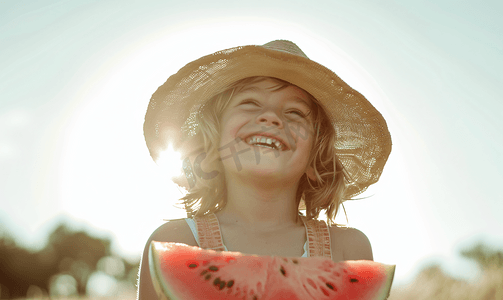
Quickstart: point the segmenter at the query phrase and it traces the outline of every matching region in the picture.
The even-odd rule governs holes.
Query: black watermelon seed
[[[233,286],[234,282],[234,280],[231,280],[227,282],[227,287],[230,288]]]
[[[281,266],[280,270],[282,274],[282,275],[286,276],[286,272],[283,266]]]
[[[255,295],[254,294],[252,299],[254,300],[257,300],[259,298]]]
[[[206,274],[207,272],[208,274],[208,270],[204,270],[199,274],[202,276]]]
[[[332,284],[328,283],[326,283],[326,286],[332,290],[334,290],[334,286]]]
[[[188,267],[193,269],[194,268],[198,267],[197,266],[197,264],[190,264]]]
[[[214,266],[210,266],[208,269],[211,271],[217,271],[220,269],[218,267]]]
[[[357,280],[359,279],[352,278],[351,277],[350,282],[354,283],[359,281]]]
[[[219,285],[221,281],[219,277],[217,277],[213,282],[214,285]]]
[[[221,290],[226,286],[226,282],[224,281],[220,281],[219,286],[219,290]]]
[[[205,276],[205,280],[209,280],[211,278],[211,274],[208,274]]]
[[[298,264],[298,260],[294,259],[292,260],[294,264]]]

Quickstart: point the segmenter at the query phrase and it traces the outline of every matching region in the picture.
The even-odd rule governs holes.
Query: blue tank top
[[[199,246],[200,246],[199,241],[196,225],[194,220],[190,218],[185,218],[185,220],[189,226],[196,241],[198,245]],[[307,240],[303,248],[304,251],[302,256],[300,257],[308,257],[308,245]],[[225,251],[228,251],[227,247],[224,244]]]

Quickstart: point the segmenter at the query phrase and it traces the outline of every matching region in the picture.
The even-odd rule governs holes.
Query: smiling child
[[[237,251],[248,254],[307,257],[320,256],[330,257],[333,261],[373,259],[370,242],[360,230],[336,225],[333,221],[341,204],[366,190],[368,186],[378,181],[391,149],[391,139],[384,118],[363,96],[351,88],[330,70],[311,60],[293,42],[278,40],[259,46],[244,46],[221,51],[201,58],[186,65],[155,92],[151,99],[145,120],[144,131],[147,145],[154,160],[158,160],[169,144],[182,154],[184,177],[176,179],[177,183],[187,188],[188,192],[181,200],[187,212],[188,218],[166,222],[149,237],[142,260],[139,281],[139,299],[153,299],[157,298],[150,276],[148,261],[148,247],[151,241],[177,242],[208,249],[224,251]],[[321,211],[326,211],[327,223],[317,219]],[[301,212],[305,208],[305,217]]]

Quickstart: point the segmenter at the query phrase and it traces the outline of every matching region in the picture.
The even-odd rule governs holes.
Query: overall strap
[[[325,221],[321,220],[313,220],[315,219],[308,220],[303,215],[302,219],[306,228],[308,244],[308,256],[311,257],[318,256],[327,257],[331,258],[332,254],[330,237],[329,233],[329,229]]]
[[[222,240],[222,237],[218,220],[216,216],[212,212],[206,215],[201,217],[193,217],[194,221],[195,221],[198,233],[199,244],[202,249],[209,249],[219,251],[225,251]]]

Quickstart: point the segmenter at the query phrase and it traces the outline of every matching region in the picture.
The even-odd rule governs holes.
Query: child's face
[[[280,179],[296,184],[305,172],[314,180],[312,168],[308,166],[313,141],[310,111],[313,104],[306,93],[298,87],[292,86],[277,90],[278,82],[268,79],[263,81],[246,86],[233,96],[221,116],[221,129],[220,154],[226,173],[248,176],[261,176],[261,178]],[[238,174],[234,172],[242,172]]]

